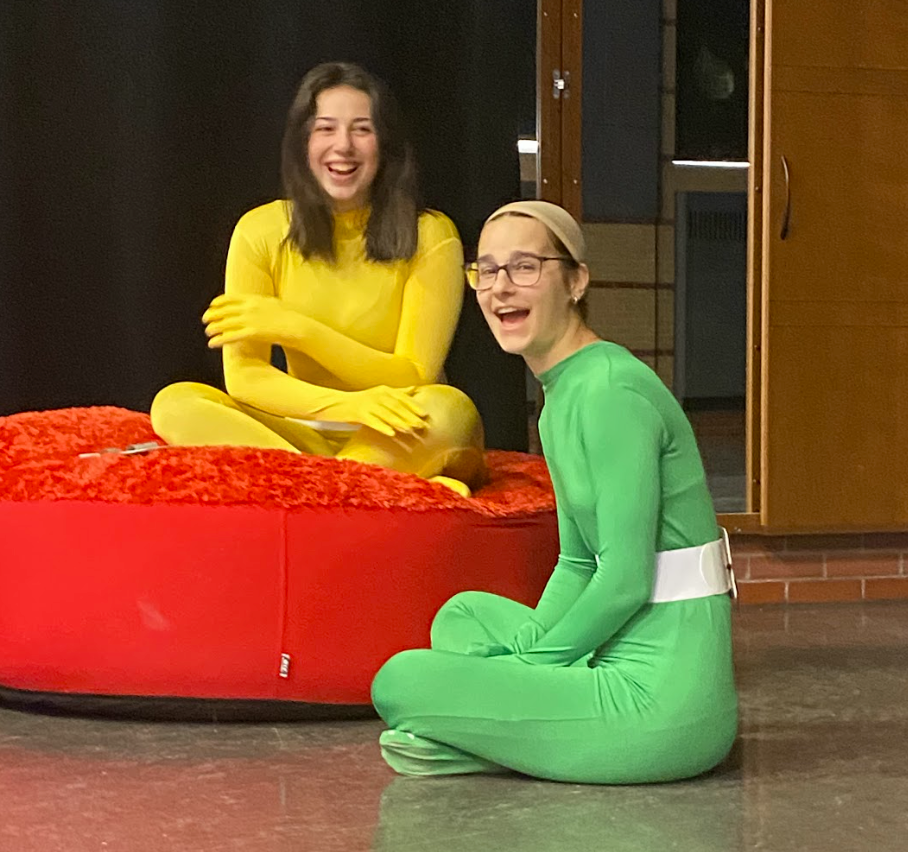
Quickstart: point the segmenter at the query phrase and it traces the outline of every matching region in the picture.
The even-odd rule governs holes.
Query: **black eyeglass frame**
[[[476,292],[483,292],[492,288],[501,270],[504,269],[508,278],[515,287],[531,287],[537,285],[541,277],[543,264],[547,261],[570,261],[574,259],[569,256],[540,256],[530,253],[525,253],[503,265],[488,264],[495,267],[493,283],[486,287],[479,287],[479,262],[465,264],[465,271],[468,285]],[[532,259],[540,262],[537,278],[531,283],[519,283],[515,281],[511,273],[511,265],[526,259]]]

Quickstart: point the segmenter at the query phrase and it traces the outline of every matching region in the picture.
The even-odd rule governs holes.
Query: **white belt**
[[[704,545],[657,553],[654,583],[650,602],[657,603],[693,599],[731,592],[733,598],[738,595],[733,569],[728,534],[723,527],[722,532],[722,538]]]

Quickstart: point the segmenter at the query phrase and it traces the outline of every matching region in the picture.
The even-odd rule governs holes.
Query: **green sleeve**
[[[532,615],[520,628],[508,647],[511,653],[519,654],[535,645],[541,636],[559,621],[583,592],[595,570],[595,561],[584,545],[573,519],[561,508],[563,498],[558,496],[556,487],[560,554],[552,574]]]
[[[595,569],[595,561],[585,549],[572,519],[561,510],[559,500],[558,520],[560,551],[559,558],[535,609],[507,644],[487,643],[478,643],[471,647],[469,654],[481,656],[517,655],[536,644],[540,637],[562,618],[586,587]]]
[[[578,589],[579,580],[568,581],[567,571],[579,577],[588,570],[592,573],[573,601],[529,647],[516,649],[522,660],[530,664],[569,665],[608,641],[650,598],[653,581],[656,536],[661,497],[659,469],[664,426],[660,415],[646,399],[628,388],[608,388],[596,402],[581,413],[581,436],[573,436],[566,467],[574,475],[592,476],[590,492],[595,500],[594,525],[590,538],[595,537],[594,565],[577,558],[576,550],[568,559],[559,560],[557,604],[543,607],[548,612],[559,614],[561,602],[571,596],[562,589]],[[562,510],[570,517],[573,506],[563,506]]]

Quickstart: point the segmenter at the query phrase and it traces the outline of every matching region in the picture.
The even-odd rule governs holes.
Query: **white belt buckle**
[[[738,590],[733,566],[733,562],[728,532],[726,528],[720,527],[722,531],[722,538],[724,546],[724,550],[726,559],[726,566],[729,573],[731,584],[730,594],[733,600],[738,599]]]

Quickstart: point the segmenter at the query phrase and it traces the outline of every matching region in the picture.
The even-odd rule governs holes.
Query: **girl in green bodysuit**
[[[486,222],[470,278],[487,321],[503,349],[522,355],[546,392],[540,432],[556,495],[561,555],[536,609],[487,593],[463,592],[443,606],[432,625],[431,650],[410,650],[394,656],[379,671],[373,683],[373,702],[389,728],[380,738],[383,758],[401,774],[426,775],[514,770],[544,779],[613,784],[667,781],[694,776],[715,766],[728,754],[737,730],[737,701],[733,678],[729,597],[724,584],[684,585],[666,600],[654,591],[665,578],[664,558],[686,557],[667,568],[690,568],[690,557],[714,547],[719,532],[693,433],[679,405],[658,377],[624,348],[599,339],[584,322],[579,306],[589,281],[580,226],[560,207],[536,201],[505,205]]]

